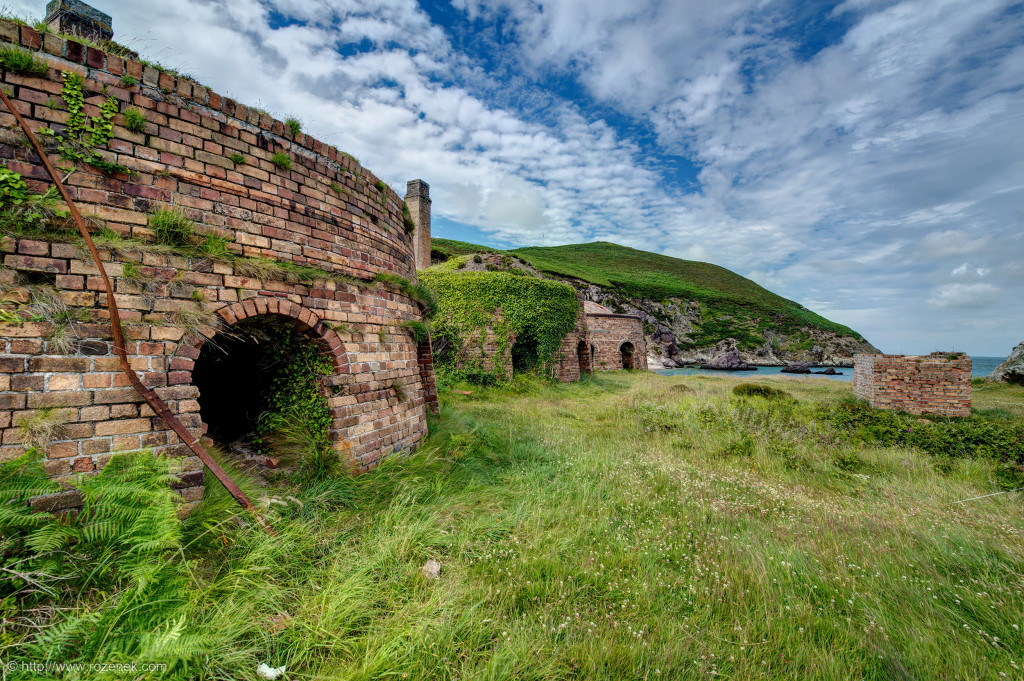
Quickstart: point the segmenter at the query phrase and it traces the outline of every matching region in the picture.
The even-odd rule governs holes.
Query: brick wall
[[[588,313],[587,317],[590,339],[594,352],[593,366],[595,371],[623,369],[622,347],[626,343],[632,343],[634,349],[633,356],[633,369],[647,369],[647,351],[642,322],[639,317],[624,315],[597,313]]]
[[[1,20],[0,39],[35,51],[52,66],[45,78],[25,78],[4,72],[3,83],[32,127],[62,129],[67,117],[61,98],[61,71],[73,70],[85,77],[86,113],[92,116],[109,96],[143,111],[148,122],[143,133],[128,132],[117,115],[106,159],[132,168],[133,174],[113,176],[82,166],[65,183],[81,210],[126,236],[150,240],[147,215],[159,207],[176,207],[196,222],[198,232],[228,238],[228,248],[239,256],[294,261],[356,278],[356,283],[274,281],[246,276],[229,264],[134,248],[102,249],[126,327],[131,365],[197,436],[203,430],[198,391],[191,383],[191,372],[205,342],[219,330],[246,318],[261,316],[284,318],[331,353],[336,371],[327,381],[334,447],[356,472],[369,470],[389,451],[414,447],[426,432],[425,410],[436,403],[432,359],[400,323],[421,317],[418,305],[401,293],[368,280],[379,271],[415,278],[411,238],[404,232],[400,198],[353,159],[305,134],[293,136],[281,122],[219,95],[192,81]],[[78,475],[101,470],[112,452],[150,447],[177,457],[184,499],[193,503],[203,495],[201,465],[129,387],[112,350],[106,295],[94,263],[56,233],[52,240],[3,238],[0,280],[8,291],[7,309],[29,296],[18,279],[44,277],[55,283],[63,303],[89,320],[64,328],[72,342],[60,341],[48,323],[0,324],[0,459],[10,459],[24,451],[17,423],[47,407],[64,425],[47,449],[46,469],[68,487]],[[32,151],[20,143],[14,116],[0,110],[0,157],[40,192],[49,179]],[[211,324],[189,332],[180,322],[183,313],[208,313]],[[52,510],[77,505],[76,493],[72,490],[41,503]],[[288,172],[269,163],[272,154],[286,151],[295,163]],[[241,153],[248,162],[236,166],[227,156]],[[126,73],[139,83],[129,88],[121,82]]]
[[[854,355],[854,395],[868,401],[873,408],[899,410],[914,414],[930,413],[951,416],[969,416],[971,412],[971,386],[972,360],[966,355],[941,352],[923,356],[879,355]]]
[[[66,182],[83,214],[98,216],[114,231],[149,238],[146,214],[163,204],[178,207],[199,225],[200,231],[230,238],[229,249],[245,256],[275,258],[313,265],[362,278],[387,271],[414,278],[412,237],[403,231],[402,200],[389,186],[378,190],[378,179],[354,159],[304,133],[295,135],[280,121],[220,95],[195,82],[79,44],[0,19],[0,40],[35,50],[52,67],[47,78],[26,78],[5,72],[4,80],[34,131],[44,126],[61,131],[68,118],[61,99],[61,71],[73,71],[85,77],[86,115],[94,116],[109,97],[140,109],[148,121],[142,133],[129,133],[120,114],[114,118],[114,134],[104,158],[134,170],[132,176],[108,176],[84,166]],[[0,154],[9,168],[42,186],[50,180],[29,148],[7,143]],[[269,160],[278,152],[286,152],[294,162],[291,171],[280,170]],[[0,110],[0,130],[17,130],[13,116]],[[237,166],[228,156],[239,153],[248,161]],[[121,79],[128,74],[138,83],[126,88]]]
[[[503,310],[499,307],[492,312],[491,322],[481,329],[476,329],[468,333],[456,357],[456,366],[463,369],[468,368],[495,375],[503,380],[512,376],[512,365],[511,352],[516,336],[507,328]],[[507,335],[508,341],[503,340]]]
[[[590,347],[587,322],[582,299],[580,297],[580,306],[575,325],[574,330],[565,336],[556,355],[556,363],[554,369],[555,378],[561,382],[571,382],[578,381],[584,373],[592,373],[593,369],[590,360]],[[583,354],[579,353],[582,342]]]

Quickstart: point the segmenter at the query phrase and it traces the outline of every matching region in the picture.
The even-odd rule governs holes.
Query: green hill
[[[708,263],[689,261],[634,249],[606,242],[550,247],[528,247],[505,251],[519,257],[541,272],[556,277],[600,286],[612,296],[608,299],[612,306],[624,308],[631,304],[645,309],[660,322],[669,323],[662,302],[683,301],[700,304],[700,317],[687,340],[680,342],[680,347],[705,347],[727,337],[737,338],[742,349],[753,349],[765,344],[768,332],[787,336],[790,350],[800,350],[803,344],[810,348],[814,343],[805,329],[814,329],[862,341],[862,336],[848,327],[831,321],[725,268]],[[442,259],[475,253],[500,251],[463,242],[433,238],[432,247],[435,257]]]

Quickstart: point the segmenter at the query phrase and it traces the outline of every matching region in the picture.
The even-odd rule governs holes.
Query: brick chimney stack
[[[45,23],[56,32],[88,39],[96,43],[113,39],[112,22],[112,17],[78,0],[52,0],[47,4]]]
[[[417,269],[424,269],[431,266],[431,200],[429,196],[429,185],[424,181],[417,179],[408,182],[405,200],[416,228],[413,238],[414,243],[415,265]]]

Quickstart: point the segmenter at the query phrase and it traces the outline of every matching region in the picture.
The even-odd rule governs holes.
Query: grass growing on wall
[[[579,309],[579,303],[572,288],[563,283],[514,275],[502,272],[471,272],[458,270],[456,259],[442,265],[418,272],[420,283],[434,292],[436,308],[433,324],[434,343],[449,349],[435,358],[440,365],[442,377],[462,370],[476,374],[483,380],[502,380],[508,377],[508,367],[498,366],[491,372],[483,371],[474,358],[457,369],[455,365],[461,349],[466,342],[483,343],[487,328],[493,328],[498,346],[495,356],[503,357],[515,342],[535,346],[539,368],[550,371],[563,338],[574,328]],[[495,314],[500,309],[504,321],[497,324]]]
[[[108,662],[116,655],[170,665],[167,674],[132,678],[254,678],[257,665],[286,666],[288,678],[517,680],[612,679],[994,679],[1019,677],[1024,648],[1022,514],[1019,493],[962,501],[1000,490],[989,482],[994,460],[976,452],[939,471],[935,457],[912,448],[863,442],[853,430],[818,418],[851,398],[847,384],[780,378],[763,381],[793,395],[785,401],[732,395],[741,379],[614,374],[580,384],[554,385],[524,375],[505,387],[442,395],[443,411],[418,453],[387,459],[375,472],[357,478],[333,477],[302,489],[259,488],[235,472],[248,494],[273,500],[267,515],[279,533],[272,538],[247,518],[215,483],[179,535],[162,530],[173,512],[161,497],[145,524],[130,520],[128,527],[163,538],[132,557],[127,542],[79,543],[71,547],[77,581],[100,558],[118,567],[90,584],[47,583],[59,596],[23,595],[29,587],[5,575],[7,619],[6,660]],[[1020,404],[1024,389],[1000,387],[984,394],[979,423],[1003,400]],[[41,630],[18,625],[26,607],[48,606]],[[142,466],[132,478],[136,490],[157,489],[156,471]],[[419,572],[429,558],[442,564],[435,582]],[[1020,409],[999,416],[1007,427],[1024,422]]]

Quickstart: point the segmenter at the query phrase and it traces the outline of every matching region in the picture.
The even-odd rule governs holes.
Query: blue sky
[[[605,240],[727,267],[834,320],[853,326],[887,353],[956,349],[984,355],[1005,355],[1024,335],[1024,2],[1005,0],[631,0],[426,0],[164,0],[94,0],[93,5],[113,15],[116,38],[232,97],[302,119],[306,130],[352,154],[402,193],[407,179],[422,178],[431,185],[435,235],[503,247]],[[41,15],[44,0],[14,0],[8,6],[24,15]]]

